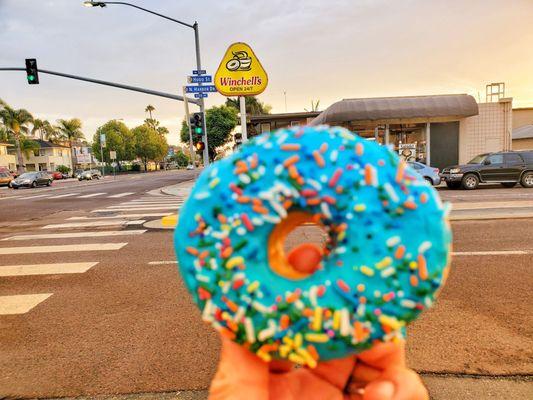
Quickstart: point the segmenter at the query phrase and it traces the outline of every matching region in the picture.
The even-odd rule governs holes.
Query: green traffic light
[[[195,128],[195,133],[198,134],[202,134],[202,128],[198,127]]]
[[[35,76],[33,75],[28,75],[27,77],[28,81],[33,81],[35,80]]]

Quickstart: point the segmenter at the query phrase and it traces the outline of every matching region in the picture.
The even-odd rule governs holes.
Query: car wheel
[[[20,188],[16,186],[11,188],[18,190]]]
[[[78,181],[82,181],[82,179],[80,178],[78,178]]]
[[[518,183],[516,182],[502,182],[501,185],[506,188],[512,188]]]
[[[522,176],[520,183],[524,188],[533,188],[533,172],[529,171],[530,172],[525,172]]]
[[[431,178],[428,177],[424,177],[425,180],[432,186],[433,186],[433,182]]]
[[[51,186],[52,182],[52,180],[49,180],[46,185],[49,186]]]
[[[37,182],[35,181],[34,180],[31,184],[32,189],[33,188],[36,188],[37,186]]]
[[[450,189],[458,189],[460,186],[460,182],[446,182],[447,187]]]
[[[477,188],[479,183],[479,178],[474,174],[466,174],[462,179],[461,184],[462,188],[468,190],[472,190]]]

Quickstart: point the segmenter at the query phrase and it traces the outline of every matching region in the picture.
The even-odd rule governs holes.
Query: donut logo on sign
[[[233,53],[233,58],[226,63],[226,68],[230,71],[249,71],[251,68],[252,59],[248,55],[247,51],[238,51]]]

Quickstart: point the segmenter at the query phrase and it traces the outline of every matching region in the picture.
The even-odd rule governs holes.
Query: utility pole
[[[186,88],[187,87],[183,86],[183,93],[185,101],[184,100],[185,112],[185,117],[189,132],[189,145],[190,157],[193,168],[194,170],[196,167],[196,154],[194,150],[193,140],[192,135],[192,130],[189,111],[188,102],[185,95],[186,95]]]
[[[242,143],[246,143],[248,139],[247,138],[247,132],[246,117],[246,113],[245,96],[241,96],[239,97],[240,107],[241,127],[241,129]]]
[[[204,133],[203,137],[203,141],[205,145],[203,152],[203,160],[204,168],[209,165],[209,156],[208,143],[206,123],[206,119],[204,99],[202,96],[199,100],[200,113],[201,111],[204,117],[203,120],[203,131]],[[198,71],[201,71],[201,63],[200,52],[199,35],[198,24],[195,20],[193,26],[195,37],[196,61]],[[200,87],[203,83],[199,83]]]

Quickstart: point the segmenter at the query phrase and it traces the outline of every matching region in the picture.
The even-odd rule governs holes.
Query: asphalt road
[[[9,195],[17,198],[0,198],[0,393],[0,397],[54,397],[99,394],[172,391],[207,388],[216,366],[219,346],[216,334],[203,324],[177,273],[171,231],[146,229],[141,221],[153,220],[179,207],[184,199],[161,195],[157,188],[192,178],[193,172],[173,171],[137,176],[122,177],[114,181],[66,183],[54,190],[10,191]],[[409,328],[408,363],[419,372],[481,375],[532,376],[533,307],[531,302],[533,238],[532,218],[453,222],[455,256],[451,275],[435,307]],[[532,190],[488,188],[474,192],[441,191],[442,197],[459,204],[530,200],[533,194]],[[61,235],[32,237],[22,235]]]

